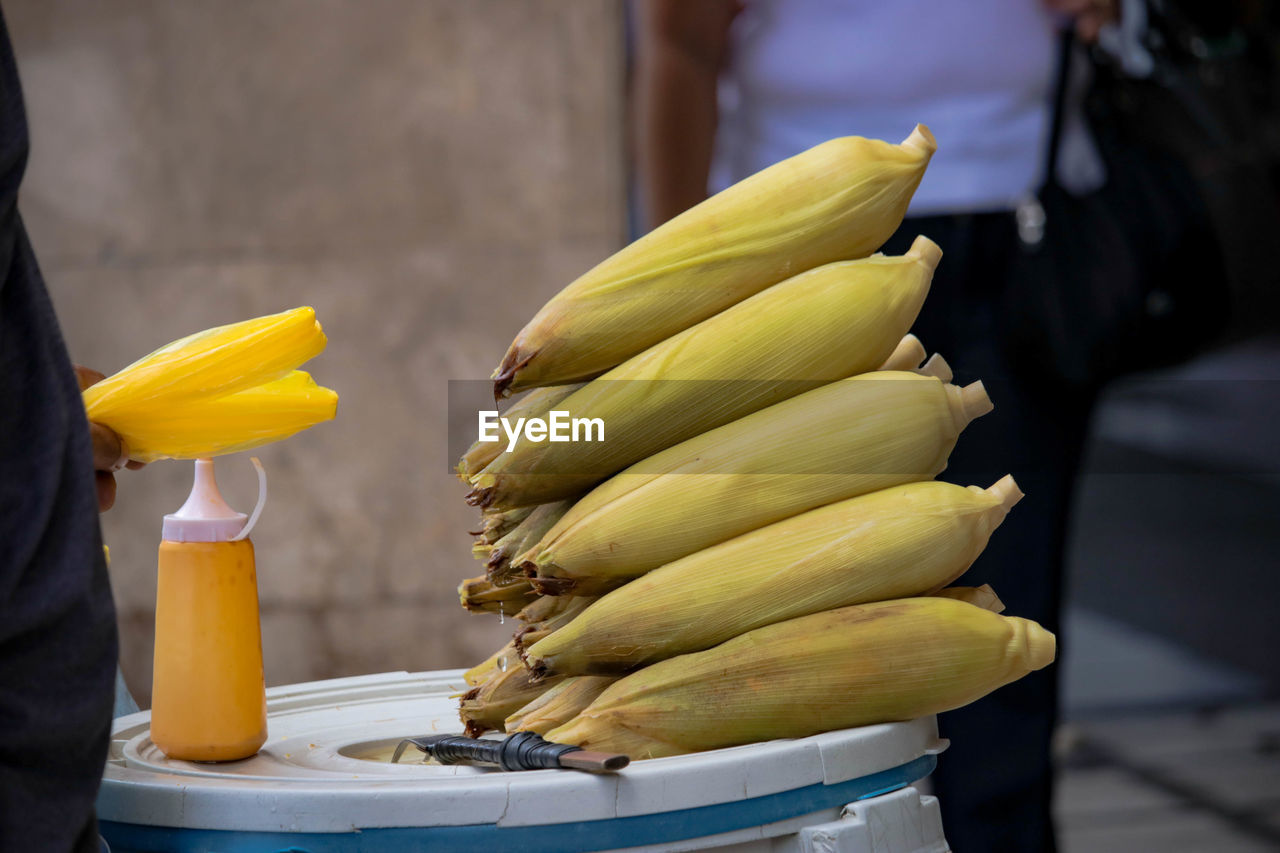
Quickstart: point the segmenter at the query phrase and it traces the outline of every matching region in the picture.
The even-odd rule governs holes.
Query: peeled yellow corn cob
[[[585,495],[523,559],[523,567],[545,594],[598,594],[662,565],[754,529],[826,504],[907,482],[930,479],[941,471],[961,429],[992,407],[980,382],[962,389],[911,372],[877,371],[826,385],[696,437],[632,466]]]
[[[1055,655],[1055,636],[1031,621],[999,615],[967,603],[943,597],[921,597],[865,604],[804,616],[751,631],[709,650],[660,661],[618,681],[570,722],[546,734],[555,742],[630,755],[635,760],[782,738],[802,737],[840,728],[911,719],[959,707],[1052,662]]]
[[[470,611],[505,614],[512,614],[519,611],[539,596],[529,582],[523,580],[504,585],[494,584],[483,576],[465,579],[458,587],[459,598],[464,608]]]
[[[85,406],[95,421],[110,424],[113,417],[122,410],[155,409],[212,394],[229,395],[282,377],[323,350],[327,341],[311,307],[300,308],[203,331],[169,343],[84,391]]]
[[[144,462],[168,458],[200,458],[252,449],[290,436],[335,416],[339,396],[333,390],[317,385],[308,373],[296,369],[282,377],[235,393],[208,399],[194,399],[166,408],[121,411],[111,416],[109,425],[123,437],[130,458]]]
[[[609,676],[581,676],[568,678],[548,690],[505,719],[504,727],[507,732],[530,731],[541,735],[569,721],[596,699],[617,678]]]
[[[575,391],[582,387],[584,382],[534,389],[510,406],[504,413],[507,418],[532,417],[544,417],[555,407]],[[484,442],[476,441],[468,450],[459,461],[456,470],[459,477],[464,481],[482,470],[501,454],[505,446],[503,442]]]
[[[599,419],[607,433],[604,441],[518,442],[470,480],[475,487],[467,500],[486,506],[519,506],[561,499],[578,494],[608,476],[667,447],[822,384],[878,368],[892,353],[916,318],[942,251],[926,237],[918,237],[906,256],[874,256],[860,260],[828,264],[787,279],[642,352],[570,395],[556,406],[574,418]]]
[[[833,139],[757,173],[705,201],[614,254],[562,290],[519,333],[494,374],[496,394],[594,377],[657,343],[792,275],[832,261],[863,257],[874,251],[896,230],[936,146],[930,131],[919,125],[901,145],[854,137]]]
[[[146,462],[166,458],[198,458],[245,450],[284,438],[335,416],[338,395],[317,385],[307,373],[293,369],[323,351],[327,341],[311,307],[302,308],[203,331],[164,346],[84,391],[83,398],[89,420],[104,424],[121,436],[132,459]]]
[[[921,595],[945,586],[968,569],[1012,506],[1023,496],[1010,476],[985,489],[932,481],[909,483],[821,507],[750,532],[665,565],[603,596],[564,628],[534,644],[526,643],[525,663],[536,673],[615,674],[680,654],[707,649],[747,631],[803,615],[866,602]]]

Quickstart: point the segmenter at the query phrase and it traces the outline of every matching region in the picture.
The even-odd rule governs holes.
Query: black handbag
[[[1072,385],[1091,387],[1125,373],[1183,361],[1224,336],[1233,302],[1240,304],[1239,292],[1273,292],[1266,284],[1241,282],[1242,269],[1258,280],[1274,277],[1274,265],[1245,257],[1270,243],[1243,237],[1280,226],[1264,161],[1239,154],[1248,147],[1247,135],[1231,130],[1231,106],[1213,91],[1241,75],[1206,74],[1206,57],[1179,57],[1165,18],[1153,15],[1149,48],[1157,66],[1150,78],[1133,78],[1095,56],[1094,79],[1084,104],[1094,139],[1108,174],[1103,188],[1077,197],[1059,185],[1055,174],[1070,67],[1075,51],[1071,32],[1063,33],[1042,188],[1033,203],[1018,207],[1019,252],[1013,260],[1004,308],[1011,355],[1025,368]],[[1222,247],[1236,249],[1234,270]],[[1238,208],[1242,196],[1252,200],[1245,211]]]

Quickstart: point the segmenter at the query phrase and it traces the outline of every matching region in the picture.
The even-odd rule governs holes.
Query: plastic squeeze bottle
[[[185,504],[177,512],[164,516],[162,541],[159,548],[151,730],[151,739],[170,758],[198,761],[230,761],[254,755],[266,740],[266,706],[254,550],[247,536],[260,513],[265,499],[265,473],[255,457],[259,475],[259,500],[251,519],[229,507],[218,491],[211,458],[196,460],[194,486]]]

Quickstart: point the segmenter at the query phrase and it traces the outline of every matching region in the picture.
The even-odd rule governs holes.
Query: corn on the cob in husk
[[[548,636],[554,631],[568,624],[594,602],[595,598],[584,596],[575,597],[563,596],[558,597],[540,596],[515,613],[514,618],[525,625],[516,631],[512,639],[488,658],[465,672],[464,681],[470,686],[474,687],[483,683],[498,673],[506,672],[509,668],[525,668],[520,654],[524,649],[523,643],[532,644]]]
[[[545,417],[552,409],[581,387],[585,383],[575,383],[534,389],[515,402],[504,412],[504,416],[511,418]],[[503,452],[505,446],[504,442],[485,442],[475,441],[461,458],[456,468],[457,474],[464,482],[487,466]]]
[[[481,528],[470,533],[477,538],[470,551],[479,560],[489,560],[499,541],[521,525],[538,506],[515,506],[509,510],[497,507],[486,507],[481,513]],[[923,375],[931,375],[949,383],[951,379],[950,370],[943,376],[941,370],[931,367],[943,358],[935,353],[923,367],[925,353],[923,343],[913,334],[906,334],[881,366],[880,370],[912,370]],[[581,382],[567,386],[554,386],[547,388],[537,388],[527,394],[507,411],[507,415],[544,415],[557,403],[587,383]],[[501,453],[498,442],[476,442],[457,467],[463,480],[467,479],[466,470],[478,471]],[[481,463],[477,448],[487,448],[494,452]],[[517,548],[512,553],[517,557],[526,548]]]
[[[883,370],[896,370],[903,371],[912,370],[920,366],[926,357],[926,350],[918,337],[913,334],[907,333],[900,341],[888,358],[882,363],[878,369]]]
[[[471,551],[473,558],[482,561],[487,561],[494,548],[496,543],[487,543],[481,540],[476,540],[471,547]]]
[[[858,605],[805,616],[750,631],[715,648],[662,661],[619,680],[569,723],[547,733],[548,740],[626,754],[636,760],[781,738],[801,737],[841,728],[911,719],[959,707],[1052,662],[1055,654],[1055,636],[1031,621],[1001,615],[946,597],[921,597]]]
[[[995,613],[1001,613],[1006,607],[989,584],[984,584],[977,587],[947,587],[930,594],[934,596],[950,598],[965,602],[977,606]]]
[[[495,672],[504,671],[513,666],[518,667],[523,666],[515,647],[513,639],[506,644],[488,658],[465,672],[463,676],[465,683],[473,687],[484,682]]]
[[[491,508],[482,511],[482,518],[481,529],[470,531],[473,536],[478,536],[478,543],[491,546],[508,533],[515,529],[536,507],[530,506],[506,510]]]
[[[539,506],[532,505],[506,509],[491,507],[482,510],[482,528],[471,532],[479,538],[472,550],[477,559],[488,560],[498,542],[516,529]],[[940,355],[934,353],[925,364],[926,352],[924,346],[914,334],[907,333],[879,369],[910,371],[935,376],[945,382],[951,381],[950,371]],[[587,383],[577,383],[572,385],[554,386],[532,390],[506,412],[509,417],[545,415],[555,405]],[[476,442],[459,464],[458,471],[462,479],[467,480],[467,471],[477,472],[500,454],[502,445],[494,442]],[[517,555],[525,549],[518,548],[512,552]]]
[[[832,383],[708,432],[658,454],[613,477],[583,497],[523,559],[523,567],[543,594],[599,594],[657,567],[759,527],[832,502],[907,482],[930,479],[942,470],[962,428],[992,407],[980,382],[960,388],[909,372],[879,371]]]
[[[460,699],[460,716],[469,735],[475,736],[490,728],[503,729],[503,720],[540,695],[547,686],[554,686],[560,679],[534,679],[521,660],[522,642],[536,643],[566,625],[595,600],[583,597],[563,599],[566,605],[517,631],[512,640],[487,659],[464,673],[464,680],[471,688]]]
[[[906,256],[879,256],[824,265],[787,279],[638,354],[561,401],[557,406],[574,418],[598,419],[607,431],[605,440],[585,442],[518,442],[470,480],[474,488],[467,500],[485,506],[520,506],[562,499],[579,493],[608,476],[667,447],[825,383],[876,369],[891,355],[915,319],[925,298],[942,250],[925,237],[918,237]],[[803,328],[802,336],[788,333]]]
[[[953,378],[953,373],[949,365],[940,353],[935,353],[926,359],[923,345],[916,336],[909,334],[903,338],[894,352],[880,367],[880,371],[905,371],[936,378],[945,383],[950,383]]]
[[[950,383],[954,377],[951,367],[940,354],[934,353],[926,362],[912,371],[921,375],[934,377],[945,383]]]
[[[529,626],[516,631],[511,642],[519,658],[523,653],[527,644],[531,645],[550,635],[554,632],[555,628],[541,623]]]
[[[812,613],[860,603],[920,595],[939,589],[961,575],[984,549],[992,532],[1022,495],[1011,477],[1006,477],[987,490],[934,481],[905,484],[815,509],[748,533],[665,565],[607,594],[562,629],[536,643],[525,643],[524,661],[535,673],[616,674],[676,655],[706,649],[753,629]]]
[[[551,612],[539,621],[530,623],[528,627],[552,631],[557,630],[568,624],[593,603],[597,597],[589,596],[571,596],[564,607]],[[517,649],[521,648],[521,638],[517,636],[516,641]]]
[[[574,501],[566,500],[537,506],[516,528],[497,542],[485,549],[486,578],[495,583],[510,583],[519,573],[512,570],[512,560],[538,543],[541,539],[567,511]]]
[[[542,596],[527,605],[521,610],[515,614],[515,618],[527,625],[533,625],[550,620],[566,612],[578,613],[585,605],[581,602],[588,597]]]
[[[514,665],[502,670],[491,671],[487,679],[464,693],[460,701],[459,713],[467,734],[474,737],[492,728],[503,732],[505,719],[561,681],[563,677],[554,676],[536,681],[528,669],[522,666]]]
[[[464,608],[472,612],[514,614],[536,599],[539,595],[527,580],[520,580],[504,585],[496,584],[483,576],[465,579],[459,586],[458,591],[460,601]]]
[[[512,646],[524,665],[523,660],[528,648],[536,643],[569,625],[597,599],[590,596],[559,596],[568,601],[568,606],[540,621],[530,623],[514,633]]]
[[[479,560],[488,561],[500,541],[519,527],[539,505],[530,505],[508,509],[493,507],[483,508],[481,529],[470,532],[479,538],[472,548],[473,555]],[[951,381],[950,369],[940,355],[934,353],[925,364],[926,354],[924,346],[914,334],[907,333],[879,369],[909,371],[935,376],[945,382]],[[508,416],[545,415],[553,406],[587,383],[578,383],[570,385],[554,386],[532,390],[506,412]],[[477,472],[502,452],[499,443],[477,442],[459,464],[458,471],[462,479],[467,480],[466,470]],[[506,548],[513,555],[518,555],[528,548]]]
[[[504,728],[507,732],[530,731],[541,735],[569,721],[594,701],[617,678],[609,676],[579,676],[565,679],[505,719]]]
[[[562,290],[520,331],[494,374],[496,394],[595,377],[649,347],[792,275],[834,261],[864,257],[876,249],[895,231],[937,145],[926,128],[919,126],[899,145],[856,137],[833,139],[772,166],[715,195],[614,254]]]

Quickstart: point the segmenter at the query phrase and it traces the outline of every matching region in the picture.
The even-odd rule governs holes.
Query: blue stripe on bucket
[[[100,830],[114,853],[378,853],[437,853],[442,850],[505,851],[520,853],[578,853],[672,842],[759,826],[839,806],[870,796],[902,788],[934,771],[937,757],[926,755],[901,766],[834,785],[819,784],[740,801],[646,815],[569,823],[508,827],[486,824],[449,826],[375,828],[339,833],[302,833],[191,829],[142,825],[100,820]]]

